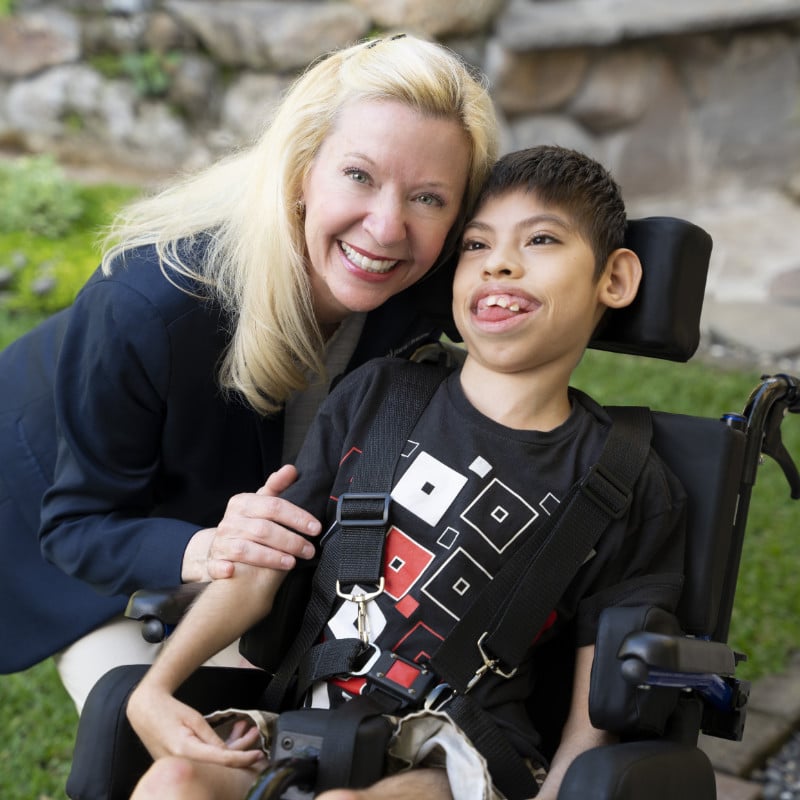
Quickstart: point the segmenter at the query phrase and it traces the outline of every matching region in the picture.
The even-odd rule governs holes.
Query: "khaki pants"
[[[452,795],[458,800],[504,800],[493,786],[485,760],[466,736],[445,713],[434,711],[419,711],[401,718],[390,717],[396,728],[389,746],[388,775],[416,767],[433,767],[446,769]],[[246,717],[253,721],[260,729],[262,749],[268,754],[277,714],[259,710],[228,709],[207,715],[209,721],[224,740],[235,720]],[[540,768],[532,768],[532,773],[541,787],[547,772]]]
[[[162,647],[164,643],[150,644],[141,637],[141,623],[119,616],[88,634],[53,656],[54,661],[62,683],[75,704],[79,714],[92,687],[106,672],[117,666],[136,664],[151,664]],[[237,641],[207,661],[208,666],[246,667],[250,666],[239,654]]]

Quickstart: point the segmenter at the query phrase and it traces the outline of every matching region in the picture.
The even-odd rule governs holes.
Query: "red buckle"
[[[405,659],[392,652],[384,651],[372,664],[365,676],[371,688],[378,689],[401,701],[404,707],[421,705],[430,691],[438,682],[437,676],[426,666]]]

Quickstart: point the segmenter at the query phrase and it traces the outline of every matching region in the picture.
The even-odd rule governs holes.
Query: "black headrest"
[[[686,362],[696,351],[700,337],[700,321],[712,244],[710,235],[695,224],[674,217],[650,217],[628,221],[625,245],[638,254],[643,267],[642,281],[635,301],[628,307],[610,312],[602,328],[589,344],[591,348]]]

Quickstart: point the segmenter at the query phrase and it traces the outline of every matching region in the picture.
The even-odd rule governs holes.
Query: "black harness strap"
[[[369,452],[377,454],[371,459],[362,453],[352,480],[350,498],[340,498],[337,513],[341,526],[339,533],[326,543],[312,583],[312,593],[299,633],[262,698],[265,708],[280,711],[306,653],[316,644],[325,626],[335,599],[337,586],[344,589],[363,583],[376,586],[380,580],[388,510],[388,499],[395,467],[408,437],[422,412],[439,386],[453,368],[438,365],[399,362],[385,388],[380,406],[374,414],[368,436]],[[366,492],[374,487],[384,493]],[[350,553],[357,554],[351,561]],[[381,524],[375,524],[380,515]]]
[[[506,675],[519,665],[559,599],[611,521],[624,515],[630,505],[634,486],[649,454],[652,431],[649,409],[637,407],[609,408],[613,422],[598,463],[572,489],[559,508],[499,571],[444,641],[432,658],[432,667],[457,693],[466,693],[487,670]]]

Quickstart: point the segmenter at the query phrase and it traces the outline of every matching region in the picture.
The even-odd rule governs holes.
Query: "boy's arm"
[[[607,732],[593,727],[589,718],[589,693],[591,670],[595,649],[594,645],[581,647],[577,650],[570,712],[562,734],[561,742],[554,756],[547,776],[538,795],[538,800],[555,800],[562,780],[567,769],[575,757],[589,749],[614,742],[615,738]]]
[[[215,581],[203,592],[173,633],[162,651],[130,698],[127,713],[132,726],[154,758],[172,754],[237,767],[251,766],[262,756],[259,750],[241,750],[255,745],[257,732],[254,728],[249,736],[227,747],[198,712],[171,696],[183,682],[210,657],[234,641],[269,612],[276,593],[285,576],[285,572],[239,564],[232,578]]]

